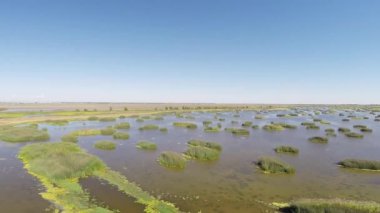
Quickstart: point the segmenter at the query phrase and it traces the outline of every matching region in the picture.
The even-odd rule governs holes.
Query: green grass
[[[308,130],[316,130],[320,129],[320,127],[314,124],[315,125],[307,125],[306,128]]]
[[[204,126],[208,126],[208,125],[212,124],[212,121],[208,120],[206,120],[202,122]]]
[[[204,128],[204,132],[211,133],[215,133],[220,132],[220,128],[216,126],[216,127],[207,126]]]
[[[102,129],[100,131],[101,135],[113,135],[116,131],[116,130],[110,127],[106,127],[108,128]]]
[[[206,147],[212,149],[214,149],[220,151],[222,150],[222,146],[220,144],[213,142],[201,140],[190,140],[189,142],[188,140],[188,145],[191,146],[199,146]]]
[[[95,148],[103,150],[112,150],[116,149],[116,144],[114,142],[108,141],[99,141],[95,143],[94,146]]]
[[[280,125],[270,124],[266,124],[268,125],[264,125],[263,128],[264,130],[272,132],[277,131],[283,131],[285,128]]]
[[[130,129],[130,123],[126,122],[124,122],[116,124],[114,128],[117,129]]]
[[[293,167],[286,163],[274,158],[270,157],[263,157],[258,160],[257,164],[261,170],[262,170],[266,173],[283,173],[290,174],[295,173],[295,169]]]
[[[187,150],[186,150],[184,154],[190,158],[202,161],[211,161],[216,160],[218,159],[220,155],[220,151],[206,147],[202,146],[189,146]]]
[[[352,138],[355,138],[360,139],[364,137],[364,135],[358,133],[352,132],[347,132],[349,133],[345,133],[345,136]]]
[[[352,131],[348,128],[346,128],[340,127],[339,129],[338,127],[338,132],[344,133],[348,133]]]
[[[138,149],[147,150],[155,150],[157,149],[157,145],[154,143],[147,141],[139,141],[136,145],[136,146]]]
[[[254,129],[259,129],[261,127],[258,125],[252,125],[251,128]]]
[[[373,130],[369,128],[363,128],[359,130],[362,132],[370,133],[374,131]]]
[[[250,133],[247,129],[239,128],[225,128],[225,131],[230,132],[235,135],[241,135],[245,136],[250,134]]]
[[[243,122],[242,126],[245,127],[251,127],[253,123],[249,121],[244,121],[246,122]]]
[[[181,127],[191,129],[193,129],[197,128],[197,125],[193,123],[187,122],[175,122],[174,121],[173,126],[177,127]]]
[[[286,146],[279,146],[277,147],[273,150],[277,153],[282,153],[297,154],[299,153],[299,149],[295,148],[296,147]]]
[[[324,132],[329,133],[335,133],[335,129],[329,128],[324,130],[326,131]]]
[[[164,132],[168,132],[168,129],[164,127],[163,127],[159,129],[159,131]]]
[[[169,151],[164,151],[166,152],[162,152],[158,158],[158,160],[159,164],[167,168],[180,169],[184,169],[186,165],[186,160],[182,154],[180,153],[173,152]]]
[[[286,129],[295,129],[298,127],[295,125],[293,125],[281,122],[282,123],[272,123],[272,125],[280,126]]]
[[[91,197],[81,186],[78,182],[80,178],[85,178],[89,176],[94,176],[104,180],[115,186],[122,192],[128,196],[135,198],[136,202],[146,206],[145,212],[149,213],[162,212],[172,213],[179,211],[173,204],[157,199],[150,195],[132,182],[130,182],[123,176],[117,172],[111,170],[98,158],[85,152],[77,145],[73,143],[37,143],[22,147],[18,155],[27,171],[38,179],[46,190],[39,194],[45,199],[53,203],[56,209],[53,212],[71,212],[86,213],[90,212],[105,213],[111,213],[114,212],[104,207],[98,206]]]
[[[260,120],[266,118],[262,115],[257,115],[253,118]]]
[[[78,136],[72,134],[68,134],[63,136],[62,135],[61,140],[64,142],[70,142],[77,143],[78,141]]]
[[[159,128],[159,126],[157,125],[150,124],[146,125],[139,127],[139,130],[143,131],[146,130],[158,130]]]
[[[367,201],[358,201],[338,199],[301,199],[296,201],[292,202],[287,206],[280,209],[280,212],[293,213],[376,213],[380,212],[380,204],[375,202]]]
[[[116,121],[116,118],[112,117],[102,117],[104,118],[99,118],[99,121],[102,122],[111,122]]]
[[[95,116],[90,116],[90,118],[89,116],[87,120],[92,121],[100,120],[99,119],[99,118]]]
[[[380,161],[375,161],[356,159],[348,159],[341,161],[337,164],[345,168],[361,169],[368,170],[380,170]]]
[[[64,179],[69,179],[89,176],[94,171],[100,169],[104,169],[105,165],[96,157],[88,154],[81,150],[80,147],[73,143],[37,143],[35,144],[27,145],[20,150],[19,156],[23,161],[28,163],[27,169],[33,173],[53,181],[58,181]]]
[[[113,134],[113,138],[115,139],[122,140],[128,140],[130,137],[128,133],[122,132],[116,132]]]
[[[301,125],[304,126],[315,126],[316,124],[312,122],[302,122]]]
[[[39,131],[38,126],[32,125],[28,125],[24,126],[6,126],[0,127],[0,140],[2,141],[15,143],[20,142],[44,141],[49,141],[50,137],[47,131],[40,130]]]
[[[317,143],[328,143],[328,138],[319,136],[314,136],[316,137],[312,137],[308,139],[310,142]]]
[[[67,120],[47,120],[40,123],[44,123],[55,126],[64,126],[68,124],[70,122]]]
[[[360,129],[367,128],[367,126],[365,125],[354,125],[353,128]]]

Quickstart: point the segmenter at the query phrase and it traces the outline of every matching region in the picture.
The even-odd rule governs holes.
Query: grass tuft
[[[130,129],[130,123],[126,122],[124,122],[116,124],[114,128],[117,129]]]
[[[380,204],[374,202],[366,201],[358,201],[338,199],[301,199],[291,203],[287,206],[280,209],[281,212],[293,213],[318,213],[323,212],[330,213],[375,213],[380,212]]]
[[[258,160],[257,164],[260,168],[262,170],[267,173],[285,173],[290,174],[295,173],[295,169],[291,166],[277,159],[270,157],[263,157]]]
[[[181,127],[190,129],[194,129],[197,128],[197,125],[193,123],[185,122],[175,122],[172,124],[176,127]]]
[[[363,169],[370,170],[380,170],[380,161],[361,160],[359,160],[361,159],[348,159],[341,161],[337,164],[345,168]]]
[[[279,146],[274,149],[276,153],[282,153],[297,154],[299,153],[299,149],[295,148],[296,147],[286,146]]]
[[[112,150],[116,149],[116,144],[114,142],[108,141],[99,141],[95,143],[94,146],[95,148],[103,150]]]
[[[155,150],[157,149],[157,145],[154,143],[147,141],[139,141],[136,145],[136,146],[138,149],[147,150]]]
[[[128,140],[130,137],[131,136],[127,133],[123,132],[116,132],[113,134],[113,138],[119,140]]]
[[[47,141],[51,138],[50,137],[47,131],[40,130],[38,129],[38,125],[29,125],[25,126],[21,126],[17,127],[13,126],[6,126],[0,127],[0,140],[2,141],[15,143],[20,142],[26,142],[43,141]]]
[[[164,151],[166,152],[162,152],[158,158],[158,160],[159,164],[163,166],[168,168],[179,169],[184,169],[186,165],[186,160],[183,156],[182,154],[174,152],[168,151]]]
[[[159,126],[151,124],[147,124],[149,125],[145,125],[140,127],[139,128],[140,131],[149,130],[158,130],[159,128]]]
[[[314,136],[316,137],[312,137],[308,139],[310,142],[317,143],[328,143],[328,138],[319,136]]]

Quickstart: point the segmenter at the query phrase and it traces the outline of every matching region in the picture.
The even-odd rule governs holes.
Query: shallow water
[[[374,160],[380,160],[380,122],[374,122],[374,116],[366,112],[353,112],[361,116],[369,116],[368,120],[353,120],[344,123],[338,113],[317,115],[314,117],[329,121],[332,125],[321,125],[321,130],[308,130],[298,124],[304,121],[313,121],[310,115],[287,118],[278,118],[277,114],[288,114],[290,111],[264,113],[266,119],[260,120],[254,119],[256,112],[239,112],[240,117],[234,117],[235,112],[226,112],[216,116],[226,121],[217,121],[214,119],[215,113],[190,113],[195,119],[176,118],[172,115],[164,116],[164,120],[147,120],[143,122],[136,122],[134,118],[119,119],[115,122],[101,122],[95,121],[73,122],[63,127],[40,125],[41,128],[47,127],[51,135],[51,141],[59,141],[61,136],[74,130],[86,128],[102,128],[120,122],[129,121],[133,127],[129,130],[122,130],[130,133],[130,140],[114,140],[118,144],[115,151],[96,150],[92,145],[98,140],[113,140],[112,136],[97,136],[81,137],[78,144],[89,152],[100,157],[109,167],[124,174],[129,180],[137,183],[145,190],[156,196],[173,203],[183,211],[190,212],[259,212],[271,209],[264,203],[285,202],[299,198],[339,198],[380,201],[380,173],[341,169],[335,164],[339,161],[348,158],[356,158]],[[10,212],[24,212],[26,208],[38,212],[49,207],[49,203],[40,198],[37,193],[43,190],[37,181],[23,170],[21,162],[15,157],[22,144],[16,145],[0,142],[0,206]],[[168,150],[182,152],[186,150],[189,139],[203,139],[220,143],[223,149],[220,159],[210,163],[190,161],[184,171],[174,171],[162,167],[155,161],[160,153]],[[141,212],[141,206],[124,197],[121,193],[109,186],[96,180],[81,180],[82,185],[100,202],[124,212]],[[248,128],[251,134],[246,137],[235,136],[225,131],[218,133],[204,133],[202,124],[203,120],[212,120],[215,125],[219,122],[225,127],[239,127],[243,121],[250,121],[261,126],[271,122],[284,122],[298,125],[298,129],[279,132],[267,132],[261,129],[256,130]],[[338,133],[336,138],[331,137],[328,144],[316,144],[308,142],[308,138],[314,136],[323,136],[325,128],[349,127],[355,131],[352,126],[356,124],[363,124],[373,129],[373,133],[364,133],[364,139],[352,139]],[[296,167],[296,175],[273,175],[263,174],[253,163],[263,155],[276,157]],[[273,150],[277,145],[290,145],[299,148],[300,155],[276,154]],[[135,148],[136,143],[141,140],[149,140],[157,144],[157,151],[143,151]],[[174,121],[187,121],[197,123],[198,127],[195,131],[171,126]],[[168,128],[168,132],[164,133],[157,130],[149,131],[139,131],[138,126],[153,124]],[[238,120],[239,124],[231,124],[231,120]],[[311,110],[305,114],[314,114]]]

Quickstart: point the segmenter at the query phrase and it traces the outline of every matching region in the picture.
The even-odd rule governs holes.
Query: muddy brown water
[[[309,115],[289,118],[279,118],[275,115],[289,112],[266,112],[264,120],[254,120],[255,112],[240,112],[240,117],[234,117],[235,112],[227,112],[217,115],[226,121],[217,121],[214,119],[215,113],[190,113],[195,119],[176,118],[172,115],[164,116],[164,120],[149,120],[138,122],[131,118],[119,119],[115,122],[100,122],[96,121],[74,122],[62,127],[46,125],[40,125],[41,128],[47,127],[51,135],[51,142],[58,141],[61,136],[77,129],[90,128],[102,128],[120,122],[129,121],[133,128],[124,131],[132,135],[129,140],[114,140],[109,136],[97,136],[81,137],[78,144],[90,153],[98,156],[111,168],[118,171],[156,197],[172,202],[184,212],[257,212],[272,211],[266,204],[273,202],[286,202],[300,198],[337,198],[380,201],[380,173],[341,169],[335,164],[339,161],[348,158],[356,158],[374,160],[380,160],[380,122],[374,122],[374,116],[366,112],[353,112],[360,116],[369,116],[368,120],[353,120],[344,123],[338,113],[317,115],[314,116],[331,122],[331,125],[321,125],[321,130],[307,130],[299,124],[304,121],[313,121]],[[3,212],[42,212],[52,206],[38,195],[43,189],[36,179],[26,173],[17,157],[18,150],[25,144],[11,144],[0,141],[0,205]],[[182,171],[174,171],[162,167],[155,161],[160,153],[168,150],[182,152],[186,150],[189,139],[200,139],[218,142],[222,145],[223,149],[220,159],[209,163],[193,161],[188,162],[187,167]],[[94,178],[81,180],[82,186],[100,203],[123,212],[141,212],[143,207],[124,196],[114,188]],[[261,129],[256,130],[248,128],[251,134],[246,137],[236,136],[224,131],[217,133],[204,133],[202,124],[203,120],[212,120],[215,125],[219,122],[225,127],[240,127],[242,121],[250,121],[261,126],[270,122],[284,122],[298,125],[297,129],[278,132],[267,132]],[[314,136],[323,136],[325,128],[349,127],[355,131],[352,126],[356,124],[363,124],[373,129],[373,133],[364,133],[364,139],[352,139],[338,133],[336,138],[330,138],[329,144],[316,144],[308,142],[308,138]],[[258,170],[254,163],[260,156],[274,156],[296,167],[296,175],[272,175],[264,174]],[[118,144],[115,151],[96,150],[93,145],[98,140],[112,140]],[[299,148],[300,155],[276,154],[272,149],[279,145],[290,145]],[[157,144],[157,151],[143,151],[135,148],[136,143],[141,140],[149,140]],[[199,127],[194,130],[172,127],[174,121],[187,121],[197,123]],[[138,126],[153,124],[168,128],[168,132],[152,131],[139,131]],[[239,124],[231,124],[231,120],[238,120]]]

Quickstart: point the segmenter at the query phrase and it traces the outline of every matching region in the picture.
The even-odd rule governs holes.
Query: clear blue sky
[[[260,103],[380,103],[380,1],[376,0],[241,0],[135,0],[131,1],[103,0],[23,0],[1,0],[0,8],[0,101],[105,101],[128,102],[191,102]]]

